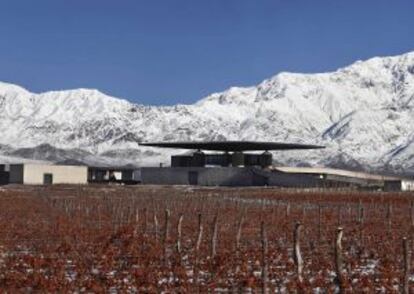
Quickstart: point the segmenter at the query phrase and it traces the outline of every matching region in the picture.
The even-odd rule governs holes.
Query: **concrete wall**
[[[137,169],[133,171],[132,181],[133,180],[138,182],[142,182],[141,171],[141,169]]]
[[[289,187],[300,188],[306,188],[319,187],[323,184],[320,178],[314,175],[300,174],[292,174],[275,171],[270,172],[270,171],[263,170],[257,169],[252,170],[257,174],[259,174],[267,178],[267,186]]]
[[[320,167],[283,167],[275,166],[275,170],[286,173],[299,174],[318,174],[325,175],[338,176],[359,179],[367,181],[384,181],[401,180],[397,177],[392,177],[367,173],[363,172],[358,172],[346,170],[337,169]]]
[[[10,183],[31,184],[43,184],[44,174],[53,174],[53,184],[87,184],[87,166],[69,166],[47,165],[43,165],[25,164],[23,165],[12,165],[10,168]]]
[[[189,172],[197,173],[198,177],[197,184],[204,186],[244,186],[263,185],[264,181],[261,175],[256,175],[248,168],[226,167],[203,168],[193,167],[195,168],[187,167],[157,168],[141,168],[141,178],[143,184],[177,185],[189,185],[190,181]]]
[[[189,172],[198,172],[198,185],[205,186],[270,186],[293,187],[317,187],[321,185],[321,180],[311,175],[300,175],[266,171],[258,168],[247,167],[245,168],[230,167],[198,168],[182,168],[177,167],[173,168],[141,168],[142,184],[189,185]]]
[[[170,168],[142,168],[141,171],[142,184],[149,184],[172,185],[190,185],[190,173],[197,174],[197,184],[203,186],[268,186],[291,187],[301,188],[328,187],[355,186],[369,187],[373,185],[383,185],[383,181],[368,179],[354,178],[337,175],[315,174],[287,173],[275,170],[271,171],[253,167],[246,167],[242,168],[234,167],[207,167],[203,168],[195,167],[174,167]],[[414,181],[411,181],[411,185],[406,181],[405,190],[414,189]]]

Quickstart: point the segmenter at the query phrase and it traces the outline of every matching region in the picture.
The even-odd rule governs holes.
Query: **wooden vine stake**
[[[235,246],[236,254],[236,273],[237,275],[240,271],[241,264],[240,261],[240,242],[242,234],[242,229],[244,221],[245,213],[245,209],[242,214],[241,213],[240,218],[237,225],[236,242]],[[237,290],[235,288],[235,284],[233,284],[233,292],[237,294]],[[235,282],[236,284],[236,280],[235,278]],[[241,292],[240,288],[239,291],[240,292]]]
[[[135,223],[138,224],[139,222],[139,209],[137,208],[135,212]]]
[[[364,209],[362,203],[362,202],[360,199],[358,206],[358,223],[361,223],[359,224],[363,223],[364,213]]]
[[[139,210],[137,207],[135,214],[135,226],[134,235],[135,237],[138,233],[139,229]]]
[[[196,291],[198,294],[200,289],[198,281],[199,271],[199,252],[202,240],[203,231],[202,218],[201,212],[198,216],[198,229],[197,238],[194,250],[195,254],[194,260],[195,258],[194,265],[194,280],[193,278],[194,283],[197,287],[197,291]]]
[[[181,246],[182,228],[183,214],[181,213],[178,220],[177,227],[177,236],[176,249],[178,254],[181,254],[182,251]]]
[[[411,226],[414,226],[414,201],[411,201],[410,206],[410,216]]]
[[[300,248],[300,235],[302,227],[301,223],[297,222],[295,225],[294,234],[294,245],[293,252],[294,256],[294,261],[296,268],[297,272],[297,276],[299,283],[303,283],[303,261]]]
[[[240,242],[242,233],[242,228],[244,221],[244,212],[240,217],[238,224],[236,238],[236,254],[239,255],[240,246]]]
[[[343,266],[342,245],[343,227],[338,227],[335,245],[335,262],[336,278],[336,282],[339,289],[339,294],[345,293],[344,285],[343,270]]]
[[[147,208],[144,208],[143,213],[144,222],[143,227],[143,231],[145,235],[147,232]]]
[[[403,278],[402,289],[402,293],[407,294],[409,293],[409,280],[411,268],[411,253],[409,247],[409,242],[405,236],[403,239],[403,245],[404,263]]]
[[[360,237],[359,235],[360,242],[361,246],[363,243],[363,237],[364,239],[363,233],[364,215],[364,208],[362,204],[362,201],[359,201],[358,210],[358,214],[359,232]]]
[[[262,282],[262,288],[261,293],[264,294],[268,293],[267,289],[268,285],[268,265],[267,261],[268,249],[268,243],[265,225],[263,221],[261,223],[261,241],[262,261],[262,270],[261,274]]]
[[[318,205],[318,240],[321,241],[322,237],[322,206],[320,205]]]
[[[214,259],[217,253],[217,242],[218,224],[218,215],[216,214],[213,221],[212,228],[211,246],[211,258]]]
[[[290,203],[287,203],[286,208],[285,214],[286,218],[288,218],[290,214]]]
[[[167,247],[169,235],[169,228],[170,212],[167,208],[165,211],[165,226],[163,240],[163,260],[165,265],[167,265],[168,264]]]
[[[159,229],[157,214],[156,213],[154,209],[154,216],[153,214],[154,222],[154,233],[156,243],[158,241]]]
[[[392,206],[389,202],[387,205],[387,211],[386,215],[387,221],[387,227],[390,232],[391,229],[392,221],[391,217],[392,213]]]
[[[198,216],[198,229],[197,240],[195,250],[197,252],[199,251],[202,239],[203,230],[202,221],[202,216],[200,213]]]

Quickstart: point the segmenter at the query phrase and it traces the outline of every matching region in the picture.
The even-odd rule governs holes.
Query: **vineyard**
[[[414,277],[411,273],[411,255],[414,232],[414,194],[340,191],[298,191],[274,189],[207,189],[184,187],[54,186],[50,187],[12,187],[0,189],[0,288],[11,293],[18,291],[60,292],[195,293],[215,292],[220,293],[408,293],[414,290]]]

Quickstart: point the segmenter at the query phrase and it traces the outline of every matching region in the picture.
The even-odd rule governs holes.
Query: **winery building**
[[[87,184],[88,168],[85,166],[54,165],[39,164],[12,164],[7,166],[8,174],[8,180],[10,184],[26,184],[31,185],[54,184]]]
[[[312,145],[269,142],[235,141],[225,141],[221,142],[167,142],[141,143],[140,146],[194,150],[193,154],[177,155],[171,157],[171,167],[145,167],[141,168],[141,183],[146,184],[185,185],[221,186],[318,186],[320,181],[311,176],[305,175],[301,176],[270,172],[273,162],[272,154],[268,151],[319,149],[325,147]]]

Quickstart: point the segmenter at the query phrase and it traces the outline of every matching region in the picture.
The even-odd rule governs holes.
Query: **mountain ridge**
[[[282,141],[326,145],[327,149],[323,151],[292,151],[275,154],[276,161],[285,164],[331,165],[340,162],[344,165],[365,167],[369,169],[414,170],[414,51],[402,55],[390,57],[376,57],[363,61],[358,61],[350,65],[328,73],[304,74],[282,72],[254,86],[246,87],[232,87],[222,92],[214,93],[192,104],[182,104],[171,106],[147,106],[112,97],[94,89],[80,89],[48,92],[36,94],[18,86],[0,82],[0,130],[3,135],[0,139],[0,143],[14,150],[25,148],[25,156],[30,156],[28,149],[44,144],[60,149],[79,149],[98,157],[110,153],[114,161],[120,160],[123,151],[131,156],[130,161],[139,164],[153,164],[167,161],[171,151],[138,147],[137,142],[146,141],[209,140],[245,140]]]

